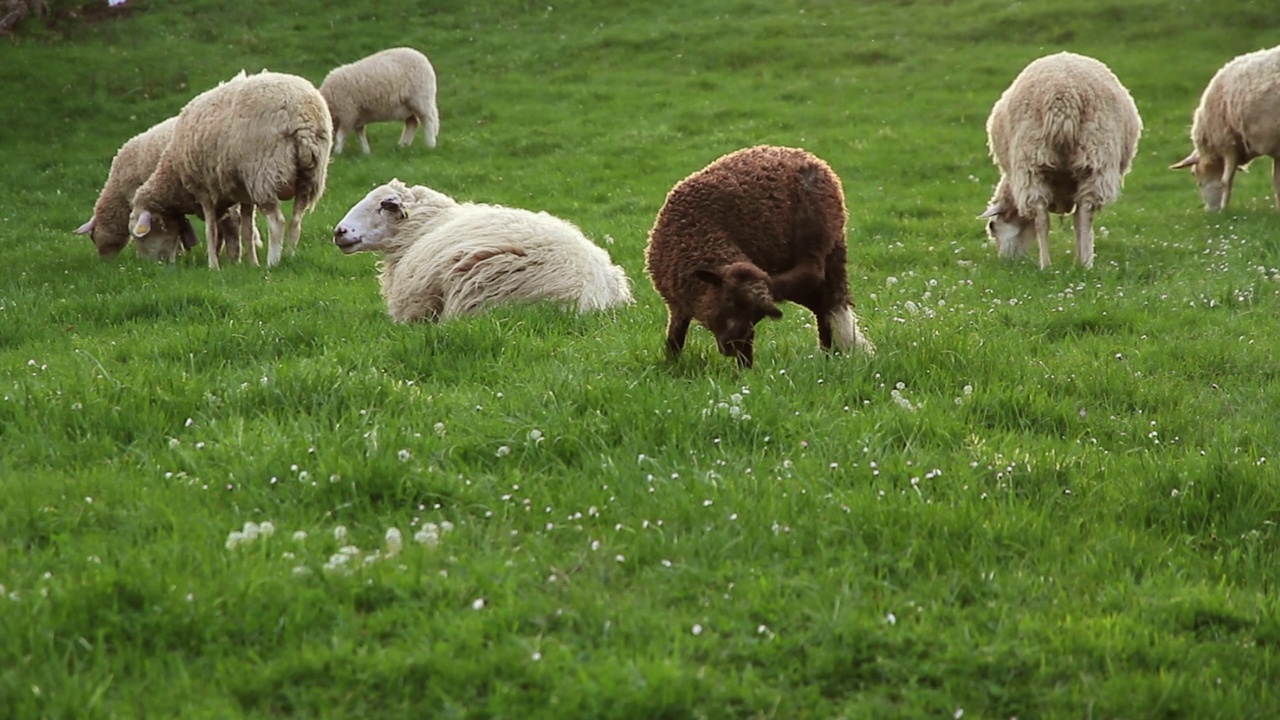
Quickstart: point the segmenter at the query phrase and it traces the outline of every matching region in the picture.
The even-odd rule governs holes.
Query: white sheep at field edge
[[[1236,171],[1258,157],[1267,156],[1273,159],[1273,188],[1276,205],[1280,209],[1280,46],[1239,56],[1226,63],[1209,82],[1194,113],[1191,135],[1194,149],[1185,159],[1171,166],[1172,170],[1192,167],[1206,210],[1216,211],[1227,207]]]
[[[320,91],[328,104],[333,119],[336,143],[334,153],[342,153],[347,135],[354,130],[366,155],[371,152],[364,127],[372,122],[401,121],[405,123],[399,146],[411,145],[418,126],[422,125],[426,146],[436,147],[439,128],[437,101],[437,81],[434,69],[427,57],[417,50],[402,47],[384,50],[332,70],[320,85]]]

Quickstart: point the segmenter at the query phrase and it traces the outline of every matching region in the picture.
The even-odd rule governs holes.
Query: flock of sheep
[[[439,129],[435,73],[427,57],[415,50],[396,47],[333,70],[318,89],[302,77],[272,72],[241,74],[195,97],[178,114],[128,141],[117,153],[91,219],[76,231],[90,236],[101,256],[115,255],[133,238],[141,257],[166,261],[199,243],[187,215],[204,218],[209,265],[217,269],[220,255],[258,263],[255,212],[261,210],[268,220],[268,266],[279,263],[285,244],[295,249],[303,217],[323,195],[331,150],[341,153],[348,133],[355,131],[365,154],[371,152],[363,128],[371,122],[404,121],[400,145],[410,145],[421,125],[427,146],[434,147]],[[667,349],[674,356],[682,350],[690,324],[695,320],[713,332],[721,353],[751,367],[755,326],[766,317],[781,317],[778,302],[792,301],[814,312],[822,348],[876,350],[859,328],[847,282],[846,209],[840,179],[823,160],[801,149],[758,145],[730,153],[678,182],[668,195],[649,234],[645,269],[668,308]],[[552,300],[584,312],[634,303],[628,276],[573,224],[542,212],[457,201],[433,189],[392,180],[356,203],[334,229],[334,244],[346,254],[371,250],[385,254],[379,283],[393,321],[444,320],[507,302]],[[983,219],[1001,257],[1020,257],[1037,241],[1041,269],[1048,266],[1049,213],[1073,213],[1077,263],[1093,264],[1093,215],[1116,198],[1135,154],[1143,125],[1131,95],[1111,71],[1094,58],[1063,52],[1030,62],[994,105],[986,125],[989,149],[1001,176]],[[1280,51],[1279,47],[1239,56],[1222,67],[1209,83],[1193,116],[1193,153],[1172,168],[1192,168],[1208,210],[1226,207],[1235,171],[1258,156],[1280,159]],[[287,227],[279,203],[293,200]],[[1279,161],[1272,177],[1280,208]]]

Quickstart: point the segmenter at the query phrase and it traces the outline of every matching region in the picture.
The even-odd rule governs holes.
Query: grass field
[[[36,718],[1274,718],[1280,716],[1280,336],[1280,219],[1270,199],[1270,161],[1239,177],[1228,212],[1205,214],[1190,175],[1165,169],[1187,153],[1190,115],[1208,78],[1229,57],[1278,43],[1280,14],[1265,0],[1082,0],[1076,3],[742,0],[383,2],[131,2],[120,15],[29,20],[0,44],[0,686],[0,718]],[[414,45],[430,55],[440,77],[440,147],[397,149],[398,125],[371,126],[372,156],[337,156],[297,254],[277,267],[206,269],[202,246],[171,267],[142,263],[131,249],[105,262],[72,230],[88,217],[116,147],[238,69],[295,72],[318,83],[332,66],[392,45]],[[671,185],[726,152],[761,142],[806,147],[841,174],[850,208],[850,285],[877,357],[823,355],[801,307],[760,328],[754,370],[739,371],[698,327],[678,363],[663,359],[665,309],[642,271],[646,232]],[[473,200],[545,210],[576,222],[629,272],[637,305],[580,318],[551,307],[510,307],[442,326],[395,326],[386,317],[372,256],[343,257],[331,244],[331,228],[369,188],[395,177]],[[1147,127],[1123,196],[1099,216],[1096,267],[1073,266],[1069,224],[1053,223],[1053,268],[999,261],[978,220],[998,176],[986,153],[983,124],[993,101],[1030,59],[1066,48],[1105,60],[1133,92]],[[259,524],[258,538],[227,547],[246,523]]]

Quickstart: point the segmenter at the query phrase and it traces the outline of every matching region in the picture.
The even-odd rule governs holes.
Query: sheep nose
[[[345,237],[348,232],[348,229],[342,226],[337,226],[334,231],[334,238],[335,242],[340,240]]]

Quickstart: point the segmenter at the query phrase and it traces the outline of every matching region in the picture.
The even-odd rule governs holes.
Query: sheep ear
[[[987,219],[995,217],[1000,214],[1001,208],[997,205],[992,204],[984,212],[977,217],[977,219]]]
[[[143,237],[149,233],[151,229],[151,213],[148,211],[143,211],[139,216],[137,221],[132,229],[133,236],[140,238]]]
[[[191,223],[185,216],[179,221],[179,234],[182,245],[184,249],[189,250],[198,244],[198,239]]]
[[[395,213],[401,219],[406,219],[408,215],[403,206],[399,198],[391,197],[381,201],[381,209],[385,211]]]
[[[704,282],[717,287],[721,286],[723,282],[723,275],[713,268],[705,267],[694,269],[694,277]]]
[[[83,235],[92,233],[95,223],[95,218],[92,218],[80,226],[75,230],[75,234]]]
[[[1194,151],[1181,161],[1169,166],[1169,169],[1177,170],[1193,166],[1199,163],[1200,159],[1198,151]]]

